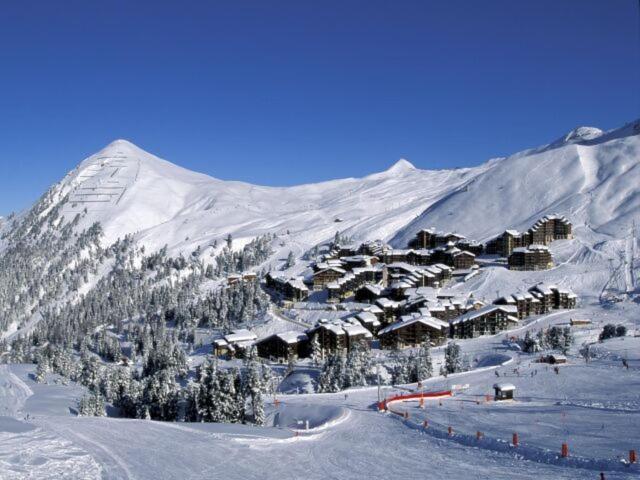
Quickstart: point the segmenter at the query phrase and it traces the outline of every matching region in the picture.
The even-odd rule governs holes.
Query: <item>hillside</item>
[[[636,122],[617,130],[605,133],[596,129],[581,127],[549,145],[515,154],[507,158],[493,162],[462,186],[453,189],[446,195],[426,208],[422,214],[399,231],[392,242],[399,246],[404,245],[419,229],[431,227],[459,232],[471,238],[484,241],[508,228],[524,230],[542,216],[556,212],[566,216],[580,231],[587,229],[607,237],[624,238],[631,224],[640,212],[640,123]]]
[[[137,239],[152,250],[167,244],[173,252],[190,252],[199,245],[204,248],[216,239],[221,239],[230,233],[237,239],[252,237],[265,232],[292,232],[305,247],[332,238],[337,229],[359,238],[387,238],[430,204],[482,171],[484,167],[451,171],[425,171],[416,169],[407,161],[401,160],[386,171],[358,179],[345,179],[285,188],[263,187],[240,182],[224,181],[189,171],[152,155],[124,140],[117,140],[84,161],[53,188],[54,204],[62,205],[61,213],[68,218],[86,210],[87,214],[79,225],[80,229],[98,221],[104,228],[104,244],[108,245],[127,234],[135,234]]]
[[[550,144],[491,161],[474,168],[450,170],[421,170],[402,159],[385,171],[367,176],[282,188],[219,180],[178,166],[157,157],[124,140],[117,140],[79,164],[27,211],[1,225],[0,258],[8,287],[0,324],[13,332],[18,326],[38,323],[40,309],[79,299],[111,271],[112,248],[127,235],[133,262],[166,246],[166,256],[193,258],[203,270],[216,263],[228,235],[233,235],[235,251],[260,235],[271,234],[268,257],[262,258],[253,267],[280,269],[289,252],[299,259],[315,245],[331,240],[337,231],[356,242],[374,239],[388,240],[401,249],[419,229],[427,227],[454,231],[483,242],[507,228],[525,229],[544,214],[564,214],[574,225],[575,241],[553,243],[552,250],[559,266],[550,272],[525,275],[500,269],[487,269],[469,285],[459,286],[490,298],[498,289],[517,290],[534,278],[569,285],[583,296],[598,297],[605,291],[626,292],[635,287],[633,249],[628,248],[631,225],[640,212],[640,136],[637,122],[607,133],[593,128],[580,127]],[[300,272],[307,265],[301,261],[290,273]],[[12,276],[11,269],[23,269],[25,276]],[[65,272],[65,278],[47,272]]]

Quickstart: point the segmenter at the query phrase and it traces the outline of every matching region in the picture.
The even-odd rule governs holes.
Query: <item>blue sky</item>
[[[550,141],[580,124],[612,129],[640,116],[640,26],[637,0],[435,1],[240,1],[39,1],[3,2],[0,18],[0,214],[24,208],[80,161],[116,138],[125,138],[170,161],[218,177],[271,185],[287,185],[347,176],[360,176],[386,168],[402,156],[421,168],[441,168],[472,165]]]

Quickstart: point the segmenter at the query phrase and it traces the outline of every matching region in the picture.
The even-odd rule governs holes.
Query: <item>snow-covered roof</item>
[[[515,391],[516,389],[515,385],[514,385],[510,383],[497,383],[493,385],[493,388],[498,390],[501,391]]]
[[[376,304],[377,304],[383,308],[394,308],[398,306],[398,302],[397,302],[385,297],[381,297],[376,300]]]
[[[293,344],[301,342],[307,340],[308,338],[306,334],[302,332],[296,331],[289,331],[285,332],[282,332],[275,335],[285,342],[289,344]]]
[[[247,329],[239,329],[231,331],[233,332],[224,336],[224,337],[227,342],[232,343],[248,342],[253,341],[257,339],[257,337],[254,333]]]
[[[380,321],[378,319],[375,314],[372,313],[367,311],[364,311],[357,314],[356,317],[359,321],[366,325],[370,325],[375,327],[380,325]]]
[[[383,313],[383,310],[377,305],[374,304],[366,307],[365,306],[365,311],[367,311],[376,314],[376,313],[379,314]]]
[[[316,272],[316,275],[330,271],[337,272],[335,273],[339,273],[342,275],[346,274],[346,270],[342,268],[330,266],[330,267],[325,268]]]
[[[408,315],[402,316],[400,320],[386,327],[379,332],[379,335],[383,335],[418,323],[425,325],[433,329],[441,331],[448,328],[448,323],[430,316],[422,315],[418,314]]]
[[[361,288],[369,291],[375,295],[380,295],[383,289],[382,287],[378,285],[367,284],[361,287]]]
[[[367,329],[360,323],[356,324],[350,324],[346,323],[342,325],[343,329],[349,337],[357,336],[358,335],[362,335],[366,338],[372,338],[371,332]]]
[[[458,317],[451,321],[452,324],[457,324],[465,322],[488,314],[496,310],[500,310],[508,314],[518,314],[517,306],[513,305],[487,305],[479,309],[470,311]]]

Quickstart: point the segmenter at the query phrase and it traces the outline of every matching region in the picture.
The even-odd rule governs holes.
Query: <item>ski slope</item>
[[[629,450],[640,444],[640,401],[637,393],[640,386],[640,338],[613,339],[594,347],[594,359],[586,365],[577,351],[584,342],[593,341],[604,322],[621,321],[630,324],[640,312],[640,306],[620,303],[607,312],[596,306],[535,318],[510,336],[545,326],[566,324],[570,317],[593,318],[595,327],[577,331],[576,345],[569,354],[569,364],[561,367],[559,376],[544,365],[533,363],[535,357],[510,350],[504,342],[505,334],[460,341],[463,351],[478,361],[477,370],[444,378],[436,377],[423,383],[425,391],[466,386],[449,399],[427,401],[423,409],[415,402],[393,404],[392,410],[410,415],[406,420],[392,413],[382,414],[376,411],[377,392],[375,386],[334,394],[279,395],[280,406],[268,405],[270,427],[254,427],[238,425],[172,423],[127,419],[74,417],[73,410],[84,389],[73,385],[36,384],[30,376],[35,367],[26,365],[1,366],[0,410],[11,414],[0,419],[0,478],[24,478],[26,471],[34,478],[166,479],[249,478],[281,479],[370,478],[527,479],[574,479],[597,478],[602,470],[608,479],[630,479],[639,476],[638,465],[628,466],[623,462]],[[501,404],[483,401],[495,381],[506,381],[516,384],[516,401]],[[569,442],[570,458],[558,458],[561,443]],[[513,432],[519,433],[520,445],[516,448],[509,445]],[[433,351],[436,368],[441,360],[441,348]],[[622,369],[620,358],[630,358],[630,369]],[[416,384],[405,386],[395,392],[416,391]],[[480,443],[474,438],[477,429],[485,434]],[[391,396],[395,390],[386,386],[382,394]],[[421,427],[425,418],[430,424],[426,431]],[[449,426],[453,427],[453,436],[446,433]]]

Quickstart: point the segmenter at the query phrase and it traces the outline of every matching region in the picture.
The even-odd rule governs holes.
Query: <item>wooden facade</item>
[[[310,351],[308,338],[306,334],[299,332],[282,332],[284,333],[275,334],[259,340],[255,344],[259,356],[265,358],[281,360],[287,360],[291,358],[304,358],[309,356]]]
[[[496,334],[518,324],[517,311],[516,305],[488,305],[477,310],[469,312],[457,318],[450,323],[450,336],[454,338],[473,338],[481,335]]]
[[[380,344],[382,348],[399,348],[419,346],[427,340],[433,345],[440,345],[446,341],[449,327],[447,323],[438,319],[418,314],[402,316],[399,321],[394,323],[383,329],[378,333]]]
[[[514,249],[508,259],[509,270],[528,271],[545,270],[553,267],[553,261],[551,253],[547,247],[543,245],[531,245],[528,247],[522,247]]]
[[[322,290],[329,284],[336,281],[346,274],[346,270],[336,267],[330,267],[318,271],[314,273],[313,278],[313,289],[317,291]]]
[[[494,239],[488,242],[486,246],[486,252],[490,254],[496,254],[507,257],[516,249],[526,247],[533,245],[547,245],[554,241],[573,238],[572,231],[572,225],[565,217],[554,215],[549,215],[540,219],[529,229],[525,232],[520,232],[513,230],[508,230]]]

